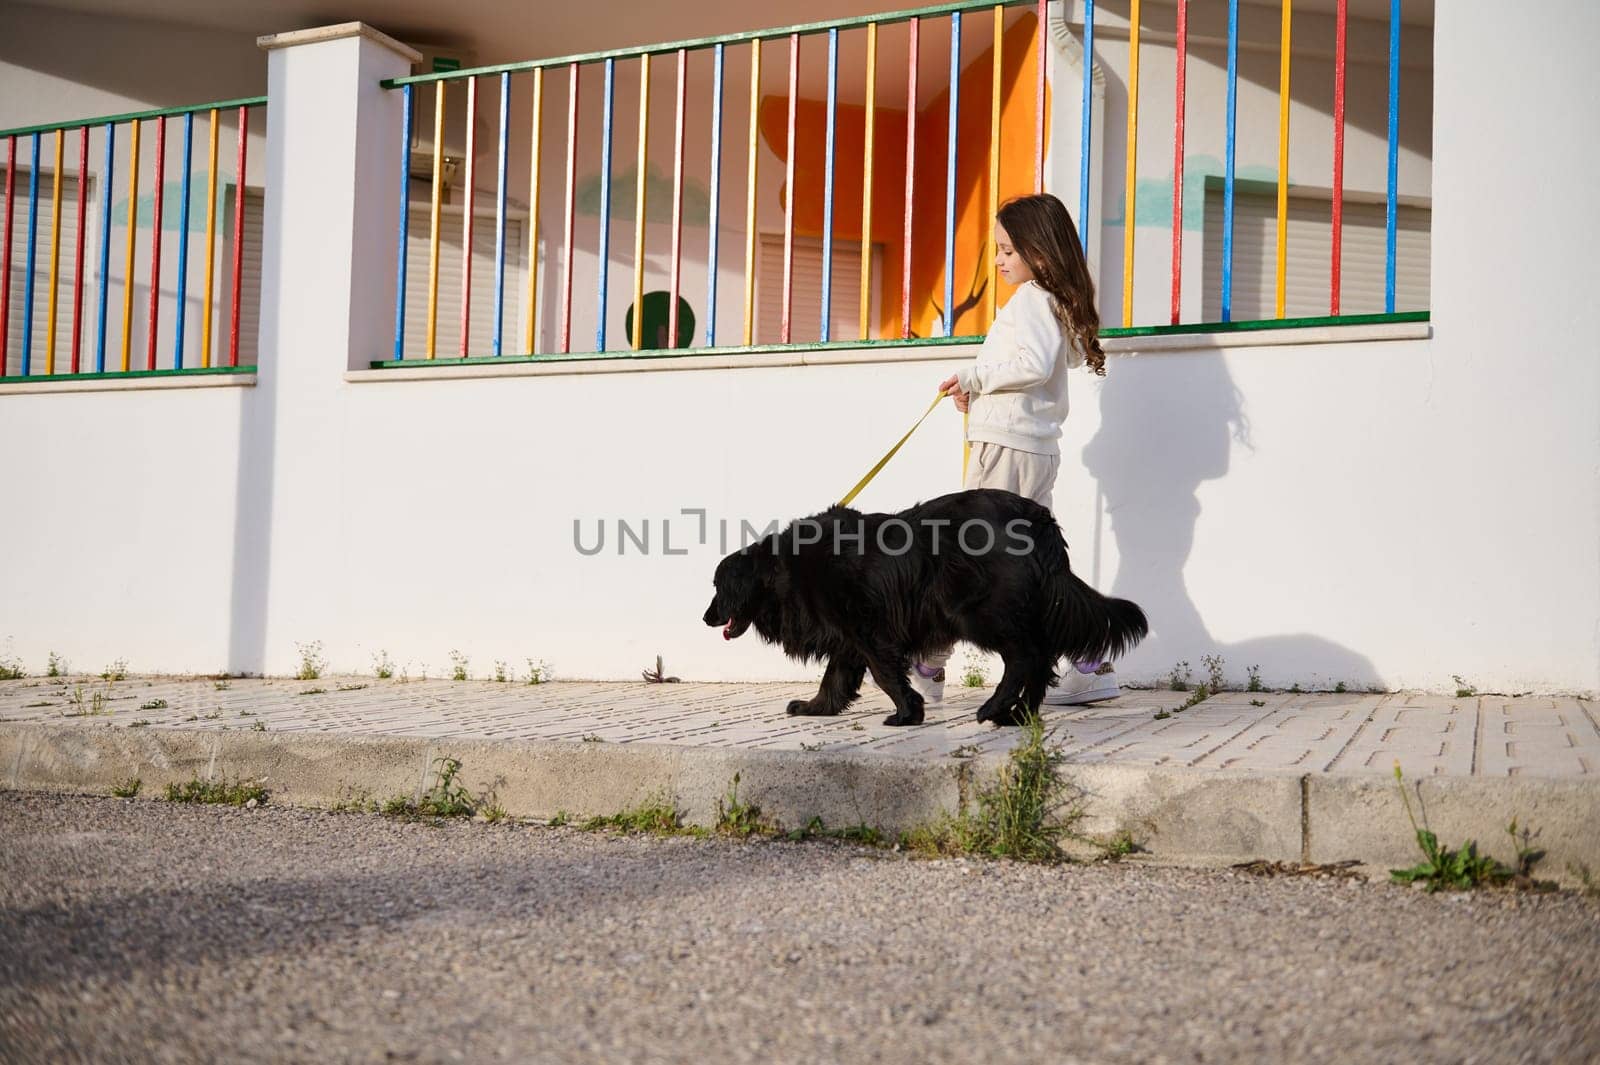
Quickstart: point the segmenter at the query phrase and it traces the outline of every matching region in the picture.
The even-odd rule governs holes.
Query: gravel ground
[[[1600,1059],[1600,904],[1572,894],[1432,896],[1386,885],[1122,865],[1035,867],[1001,863],[919,860],[832,843],[754,843],[626,838],[531,826],[429,825],[309,810],[186,808],[150,801],[0,793],[0,1060],[25,1062],[118,1061],[916,1062],[1485,1061],[1578,1062]]]

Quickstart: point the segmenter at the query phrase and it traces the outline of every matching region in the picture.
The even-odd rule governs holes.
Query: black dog
[[[788,703],[790,715],[837,715],[853,703],[867,670],[897,706],[885,725],[915,725],[924,721],[923,699],[907,682],[911,663],[962,640],[1001,655],[1006,668],[997,689],[978,712],[977,720],[1013,726],[1037,711],[1060,657],[1093,662],[1120,656],[1147,634],[1147,620],[1136,603],[1102,596],[1070,572],[1065,541],[1050,511],[1009,491],[973,490],[943,496],[894,514],[867,514],[838,505],[725,557],[714,572],[715,595],[703,618],[707,625],[724,627],[724,638],[734,639],[753,626],[761,637],[800,661],[828,660],[817,696]]]

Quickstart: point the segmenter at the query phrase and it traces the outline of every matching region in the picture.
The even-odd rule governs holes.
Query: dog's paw
[[[979,723],[989,722],[998,727],[1009,727],[1022,725],[1030,715],[1024,702],[1017,698],[1002,705],[991,698],[980,709],[976,717]]]
[[[884,719],[883,724],[895,727],[920,725],[924,723],[924,709],[919,706],[910,712],[897,711]]]
[[[837,716],[839,712],[837,709],[832,709],[820,706],[813,700],[794,699],[787,704],[786,713],[790,716]]]

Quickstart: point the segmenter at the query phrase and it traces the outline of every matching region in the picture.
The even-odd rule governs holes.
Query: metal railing
[[[216,372],[239,369],[239,354],[244,235],[244,182],[251,110],[265,108],[266,97],[254,97],[2,130],[6,166],[0,234],[0,380],[161,372]],[[207,120],[203,239],[197,251],[203,258],[199,344],[186,331],[193,229],[194,127],[197,114]],[[168,227],[168,119],[181,119],[174,312],[169,330],[162,329],[164,231]],[[228,115],[236,125],[232,241],[224,268],[217,263],[217,215],[223,176],[219,168],[219,139]],[[136,261],[142,230],[149,243],[148,294],[143,351],[137,353],[134,341]],[[114,200],[120,184],[126,211],[121,264],[113,261]],[[86,249],[91,185],[96,186],[98,249]],[[152,170],[149,227],[142,227],[141,174]],[[153,126],[154,139],[147,168],[141,166],[141,132]],[[76,130],[76,168],[66,167],[66,144]],[[41,216],[41,183],[48,180],[48,224]],[[36,309],[42,273],[46,305],[42,324]],[[99,168],[91,164],[91,134],[99,141]],[[222,351],[213,335],[214,323],[228,335]],[[18,189],[19,166],[26,164],[26,190]],[[46,139],[53,140],[53,163],[42,154]],[[217,320],[224,292],[227,298],[226,323]],[[119,182],[119,132],[126,140]],[[58,320],[69,295],[72,309],[65,323]],[[120,281],[120,317],[111,294]],[[19,162],[19,145],[30,149],[26,160]],[[20,318],[20,339],[10,336]]]

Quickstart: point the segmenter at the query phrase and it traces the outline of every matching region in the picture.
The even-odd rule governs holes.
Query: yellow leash
[[[927,410],[916,422],[839,502],[839,506],[848,506],[859,494],[881,471],[946,396],[945,392],[941,391]],[[965,479],[966,458],[964,453],[963,460],[963,484]]]

